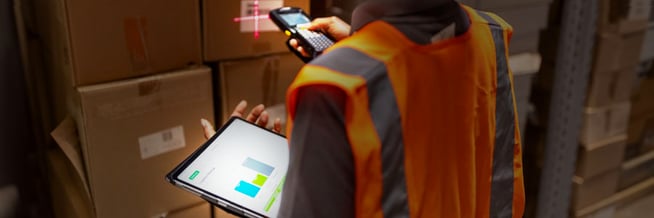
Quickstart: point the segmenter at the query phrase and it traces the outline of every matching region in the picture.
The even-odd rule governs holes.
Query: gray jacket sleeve
[[[285,181],[280,212],[280,217],[354,217],[354,165],[352,153],[347,136],[344,121],[345,93],[338,88],[327,86],[311,86],[299,90],[294,126],[290,141],[290,166]]]

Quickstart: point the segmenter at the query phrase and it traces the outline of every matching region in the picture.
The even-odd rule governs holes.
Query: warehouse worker
[[[369,0],[354,11],[351,34],[348,26],[335,18],[319,19],[313,22],[312,29],[321,29],[340,41],[301,70],[287,94],[288,126],[291,154],[280,213],[284,217],[522,217],[524,206],[524,194],[521,151],[511,73],[507,63],[508,47],[513,29],[503,20],[494,14],[477,11],[449,0]],[[264,126],[270,117],[260,104],[246,119]],[[234,116],[244,116],[245,102],[236,108]],[[213,133],[212,127],[205,122],[208,136]],[[278,120],[274,127],[279,131]]]

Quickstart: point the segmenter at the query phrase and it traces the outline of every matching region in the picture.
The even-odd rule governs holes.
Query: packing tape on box
[[[138,17],[128,17],[124,19],[124,23],[125,39],[127,48],[130,54],[130,59],[133,71],[138,72],[148,71],[150,66],[146,39],[147,34],[146,30],[147,24],[147,18],[140,16]]]

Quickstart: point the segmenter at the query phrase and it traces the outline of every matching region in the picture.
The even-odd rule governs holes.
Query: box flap
[[[84,187],[85,192],[88,198],[91,199],[91,196],[87,179],[86,174],[84,167],[83,162],[79,140],[75,123],[70,116],[63,121],[51,132],[51,136],[55,141],[73,166],[78,176]]]
[[[48,151],[48,158],[50,170],[51,195],[53,207],[56,217],[77,217],[81,218],[88,217],[93,217],[93,211],[91,199],[84,193],[88,193],[83,186],[82,181],[72,174],[77,174],[76,170],[72,166],[72,165],[64,153],[58,149]]]

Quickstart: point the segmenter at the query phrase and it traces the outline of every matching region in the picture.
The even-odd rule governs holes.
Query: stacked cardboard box
[[[244,59],[289,51],[285,43],[288,37],[281,32],[278,28],[267,16],[270,10],[284,6],[288,6],[299,7],[309,11],[309,0],[271,0],[261,1],[249,0],[235,1],[213,0],[203,0],[202,3],[204,56],[204,60],[208,62],[220,61],[236,59]]]
[[[51,134],[69,162],[69,172],[76,172],[72,178],[78,181],[76,189],[89,208],[84,210],[93,212],[91,217],[150,217],[175,211],[203,201],[199,198],[169,184],[162,177],[204,142],[203,133],[198,121],[202,118],[212,119],[213,115],[212,91],[210,70],[205,67],[193,67],[188,69],[138,78],[76,88],[77,109],[70,112],[75,119],[66,120]],[[63,198],[74,198],[68,195]]]
[[[281,32],[275,24],[267,18],[268,11],[283,6],[293,6],[309,10],[309,0],[289,0],[285,1],[277,0],[263,1],[256,5],[254,0],[234,1],[203,0],[203,15],[204,60],[216,67],[217,73],[214,77],[215,95],[220,99],[216,114],[219,119],[218,123],[226,121],[234,108],[241,100],[246,100],[250,107],[260,104],[264,104],[273,118],[281,118],[284,123],[285,110],[284,106],[287,89],[303,65],[300,59],[290,53],[286,44],[288,37]]]
[[[284,105],[286,97],[286,91],[297,74],[303,65],[299,58],[290,53],[279,54],[232,61],[219,62],[219,70],[220,92],[222,104],[222,119],[227,120],[233,109],[241,100],[246,100],[252,107],[255,104],[263,104],[267,106]],[[281,116],[285,115],[285,110],[280,110],[284,113],[275,113]]]
[[[613,0],[601,0],[599,4],[598,31],[594,50],[592,70],[589,79],[581,132],[579,139],[580,144],[576,175],[574,179],[573,210],[577,211],[587,208],[600,201],[615,194],[618,189],[627,141],[627,130],[629,126],[629,117],[632,110],[631,94],[633,90],[633,85],[636,81],[639,58],[645,37],[646,21],[649,17],[649,0],[631,0],[627,1]],[[537,78],[535,95],[541,99],[537,102],[539,113],[539,122],[547,126],[550,93],[553,80],[555,62],[560,34],[559,29],[561,24],[555,19],[550,19],[550,27],[541,32],[541,40],[540,48],[543,58],[543,66]]]
[[[44,63],[51,93],[50,97],[55,113],[54,120],[58,122],[69,116],[52,134],[58,146],[52,149],[50,160],[54,208],[58,217],[163,217],[183,211],[204,201],[169,184],[163,179],[164,175],[205,140],[199,122],[201,118],[212,119],[214,114],[210,68],[199,66],[202,61],[199,2],[182,0],[165,1],[141,0],[137,1],[125,0],[108,1],[90,0],[55,0],[35,4],[39,35],[44,46]],[[197,217],[210,216],[208,207],[204,213],[191,212]]]
[[[637,84],[634,87],[631,99],[632,106],[629,120],[627,148],[625,156],[626,160],[622,165],[622,170],[619,181],[619,189],[628,189],[643,183],[649,179],[654,178],[654,79],[653,75],[654,69],[653,65],[654,61],[654,1],[650,0],[646,6],[645,4],[643,10],[649,10],[649,20],[645,21],[647,25],[642,51],[638,60],[641,62],[638,72]]]
[[[603,164],[593,164],[594,169],[604,172],[595,176],[590,176],[585,180],[597,183],[607,184],[602,187],[595,187],[581,186],[576,189],[576,199],[585,198],[591,198],[586,202],[575,201],[576,211],[589,207],[614,195],[617,191],[625,189],[643,180],[642,175],[634,172],[639,168],[632,163],[623,162],[628,137],[627,133],[632,107],[631,97],[634,84],[636,84],[641,52],[644,42],[651,0],[632,0],[628,1],[608,0],[599,1],[598,33],[596,40],[593,65],[586,100],[586,106],[580,141],[585,149],[581,149],[579,162],[580,166],[592,164],[582,156],[589,154],[587,149],[596,143],[620,136],[619,144],[607,144],[604,149],[614,151],[605,155]],[[582,192],[585,188],[593,190],[587,193]],[[583,171],[577,171],[577,176],[583,175]],[[608,161],[611,167],[606,166]],[[605,193],[600,196],[596,193]]]

